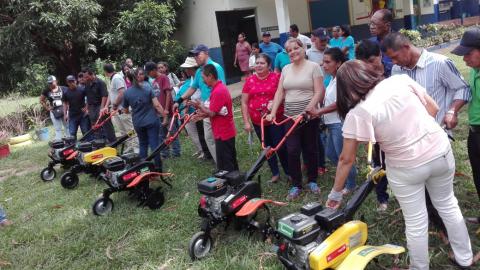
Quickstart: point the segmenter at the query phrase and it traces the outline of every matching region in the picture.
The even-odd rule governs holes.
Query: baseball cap
[[[187,57],[184,63],[179,66],[182,68],[193,68],[198,66],[196,60],[192,57]]]
[[[67,83],[69,81],[76,81],[76,80],[75,76],[71,75],[68,75],[66,78]]]
[[[52,81],[56,81],[56,77],[52,75],[49,75],[47,79],[47,83],[49,84],[54,82]]]
[[[459,45],[453,50],[450,52],[456,55],[462,56],[467,54],[474,49],[479,48],[480,48],[480,28],[478,27],[475,27],[468,29],[463,35]]]
[[[209,50],[209,49],[206,45],[202,44],[200,44],[198,45],[191,50],[190,53],[191,53],[195,55],[201,52],[208,52]]]
[[[270,32],[266,31],[267,32],[263,32],[262,37],[267,36],[271,36]]]
[[[329,38],[329,37],[325,28],[320,27],[320,28],[315,29],[312,33],[312,35],[320,39],[321,40],[328,40]]]

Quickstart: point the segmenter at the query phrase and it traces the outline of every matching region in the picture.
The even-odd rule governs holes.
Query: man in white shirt
[[[303,48],[306,50],[312,46],[312,43],[310,38],[304,35],[299,33],[299,29],[297,25],[295,24],[291,24],[289,32],[291,37],[299,39],[303,44]]]

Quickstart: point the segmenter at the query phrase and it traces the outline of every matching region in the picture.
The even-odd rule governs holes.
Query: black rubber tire
[[[94,203],[92,207],[93,214],[98,216],[102,216],[106,215],[112,211],[114,206],[114,204],[112,200],[110,198],[106,197],[100,197],[102,198],[98,198]]]
[[[61,186],[67,189],[73,189],[77,187],[79,182],[79,180],[78,175],[72,172],[67,172],[63,174],[60,180]]]
[[[56,170],[53,168],[47,167],[43,169],[42,170],[40,173],[40,178],[45,182],[49,182],[54,180],[56,176]]]
[[[159,208],[164,204],[165,200],[164,193],[160,190],[156,190],[152,192],[151,192],[147,200],[146,204],[150,209],[154,210]]]
[[[199,260],[207,256],[211,250],[213,246],[213,241],[212,237],[208,234],[202,231],[200,231],[195,234],[191,239],[189,243],[189,254],[192,260],[192,261],[197,260]]]

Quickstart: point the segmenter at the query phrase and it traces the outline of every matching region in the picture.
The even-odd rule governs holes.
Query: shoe
[[[1,222],[0,223],[0,228],[2,227],[6,227],[12,225],[13,223],[11,220],[5,219]]]
[[[351,189],[345,188],[341,191],[342,195],[343,195],[345,196],[350,194],[352,193],[354,189]]]
[[[388,204],[386,203],[380,203],[378,207],[377,208],[377,212],[385,212],[387,210],[388,206]]]
[[[319,167],[318,170],[318,175],[321,175],[319,176],[323,175],[328,172],[328,169],[324,167]]]
[[[194,153],[193,152],[192,157],[196,157],[201,155],[199,154],[203,154],[202,151],[198,151]]]
[[[197,159],[202,160],[206,159],[205,155],[203,152],[201,153],[197,156]]]
[[[274,175],[276,176],[272,176],[271,180],[267,181],[270,183],[274,184],[279,182],[280,176],[278,175]]]
[[[291,201],[296,199],[300,196],[301,192],[301,189],[297,187],[292,187],[289,191],[287,198],[288,201]]]
[[[309,182],[307,185],[310,192],[314,193],[315,194],[320,194],[320,189],[317,184],[318,183],[313,182]]]

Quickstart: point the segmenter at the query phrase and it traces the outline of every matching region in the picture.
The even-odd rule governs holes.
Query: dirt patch
[[[34,166],[29,166],[25,169],[17,168],[12,168],[1,170],[0,171],[0,182],[2,182],[11,177],[18,176],[22,176],[31,173],[39,171],[41,168]]]

